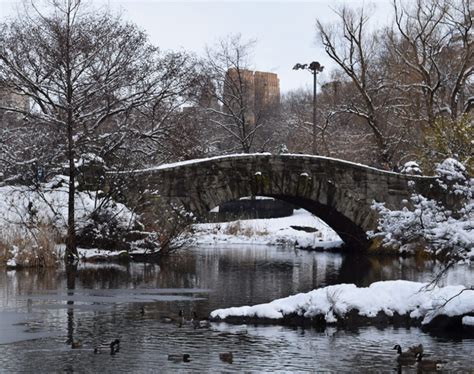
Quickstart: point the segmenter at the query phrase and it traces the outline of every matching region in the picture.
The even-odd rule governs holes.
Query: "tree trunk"
[[[66,79],[67,89],[66,93],[67,111],[67,145],[68,143],[67,157],[69,164],[69,177],[68,200],[68,217],[65,259],[67,263],[72,263],[78,256],[76,240],[75,219],[75,182],[74,141],[73,134],[74,130],[73,107],[73,87],[71,65],[71,18],[70,20],[72,3],[68,3],[66,38],[65,65],[66,63]]]
[[[75,219],[75,172],[74,153],[73,138],[72,117],[71,119],[71,123],[68,124],[68,150],[69,172],[68,201],[68,210],[66,247],[65,258],[66,262],[71,263],[78,257],[76,242]]]

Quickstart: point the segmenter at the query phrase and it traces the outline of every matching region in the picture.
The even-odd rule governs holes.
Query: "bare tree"
[[[445,114],[454,121],[468,113],[474,105],[472,79],[474,72],[473,17],[472,0],[418,0],[410,5],[394,0],[395,27],[387,33],[389,44],[388,48],[393,52],[392,64],[398,64],[400,73],[396,77],[398,83],[397,88],[412,98],[413,94],[421,96],[423,104],[421,111],[417,111],[422,120],[430,126],[434,126],[436,119],[441,115]]]
[[[355,11],[345,7],[336,13],[339,17],[339,24],[325,25],[318,20],[317,27],[321,41],[328,55],[339,66],[355,88],[355,94],[352,99],[338,105],[337,111],[353,115],[363,120],[370,130],[379,150],[380,164],[386,165],[391,163],[391,150],[392,145],[386,130],[391,127],[386,123],[388,119],[386,115],[387,110],[393,103],[393,99],[384,94],[385,84],[383,77],[376,67],[378,60],[378,50],[379,46],[377,33],[369,32],[368,27],[369,18],[362,9]]]
[[[165,79],[176,75],[178,66],[162,58],[157,48],[150,45],[145,34],[135,26],[105,12],[88,11],[80,0],[51,0],[48,9],[38,9],[31,2],[30,12],[14,21],[0,25],[0,80],[10,89],[29,98],[31,102],[31,109],[3,106],[0,110],[22,113],[38,133],[54,127],[62,143],[56,144],[67,164],[69,180],[69,191],[66,248],[66,260],[71,261],[77,256],[74,200],[76,185],[76,172],[75,161],[85,146],[91,143],[94,136],[100,133],[103,144],[117,134],[116,129],[126,127],[138,109],[173,90],[173,79]],[[123,141],[124,131],[110,143],[110,153]]]
[[[211,48],[207,48],[207,57],[204,63],[204,73],[207,78],[204,82],[206,88],[213,87],[209,94],[216,100],[215,104],[206,108],[210,124],[217,128],[223,140],[221,144],[225,151],[235,151],[240,149],[243,153],[247,153],[257,148],[261,150],[266,148],[270,139],[270,135],[267,131],[266,136],[260,136],[264,131],[271,113],[275,111],[279,98],[271,98],[263,104],[256,95],[255,79],[254,73],[250,66],[251,60],[251,54],[255,44],[254,41],[243,42],[240,35],[231,35],[221,40]]]
[[[298,89],[300,90],[291,91],[282,96],[281,107],[281,120],[274,123],[278,126],[274,126],[276,133],[279,137],[277,139],[280,144],[285,144],[290,152],[301,153],[311,153],[313,145],[313,134],[314,128],[312,116],[313,106],[313,93],[308,90]],[[316,125],[318,131],[317,136],[320,145],[319,154],[327,156],[331,154],[327,139],[327,134],[330,112],[325,108],[327,103],[322,93],[318,93],[318,110],[320,113],[320,117]]]

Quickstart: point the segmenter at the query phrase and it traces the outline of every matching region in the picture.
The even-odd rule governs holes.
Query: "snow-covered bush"
[[[383,236],[382,245],[389,248],[396,249],[402,252],[411,252],[420,247],[436,255],[455,260],[474,256],[474,205],[472,198],[474,184],[472,179],[468,179],[465,174],[465,167],[454,159],[448,159],[438,165],[439,178],[438,183],[447,193],[456,195],[461,204],[453,210],[449,210],[439,202],[425,197],[419,194],[412,194],[410,205],[407,201],[407,206],[400,210],[389,210],[383,204],[374,202],[373,207],[379,214],[378,235]]]
[[[413,175],[422,175],[422,171],[421,171],[420,167],[417,162],[413,161],[410,161],[405,163],[400,172],[400,173],[404,174]]]
[[[281,154],[285,154],[289,153],[289,151],[287,145],[282,143],[283,144],[279,144],[276,148],[276,153],[280,155]]]
[[[147,230],[155,233],[156,237],[156,242],[159,245],[160,255],[164,256],[178,250],[186,248],[192,243],[191,230],[191,226],[195,221],[195,217],[184,207],[178,203],[171,203],[164,199],[157,193],[152,199],[147,198],[146,206],[136,208],[141,212],[141,220]]]
[[[466,169],[460,162],[455,159],[451,158],[447,158],[442,162],[437,165],[436,170],[436,174],[440,176],[441,179],[456,182],[465,182],[467,178],[467,174]]]
[[[52,264],[49,258],[57,257],[55,245],[63,243],[67,230],[68,194],[68,177],[58,175],[47,182],[29,186],[6,186],[0,187],[0,255],[0,263],[10,261],[10,265],[17,264],[23,266],[50,266],[44,263]],[[75,199],[76,223],[78,243],[82,246],[88,248],[95,246],[109,250],[124,249],[123,244],[129,244],[127,239],[145,240],[147,235],[139,235],[135,231],[143,229],[138,220],[138,216],[123,204],[114,201],[100,192],[78,191]]]
[[[68,176],[57,176],[47,182],[32,186],[8,186],[0,187],[0,232],[13,228],[21,230],[40,225],[51,225],[57,229],[59,236],[66,235],[68,204]],[[75,199],[76,221],[77,230],[79,231],[94,221],[94,215],[99,211],[109,211],[120,224],[125,227],[131,226],[136,218],[134,213],[124,205],[110,200],[105,200],[97,192],[77,192]]]

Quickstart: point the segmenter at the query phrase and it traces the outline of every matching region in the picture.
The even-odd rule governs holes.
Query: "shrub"
[[[56,230],[50,225],[41,225],[27,231],[21,230],[17,230],[4,235],[0,241],[0,265],[12,267],[54,267],[58,264],[60,257],[55,245],[59,240]]]

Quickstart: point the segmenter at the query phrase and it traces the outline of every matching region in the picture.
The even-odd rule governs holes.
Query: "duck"
[[[190,355],[188,354],[170,354],[168,355],[168,359],[169,361],[180,362],[189,362],[190,360]]]
[[[120,348],[120,340],[118,339],[114,339],[110,344],[110,354],[113,355],[114,355],[119,352]]]
[[[418,371],[434,371],[441,370],[443,366],[446,362],[445,361],[437,360],[422,360],[423,354],[421,353],[417,353],[416,356],[416,360]]]
[[[183,315],[183,311],[181,308],[178,313],[178,319],[177,324],[178,322],[178,327],[182,327],[185,323],[186,322]]]
[[[183,315],[183,310],[179,310],[178,314],[178,318],[168,317],[170,316],[165,316],[161,317],[160,322],[163,323],[175,323],[179,326],[177,327],[182,327],[182,325],[186,323],[186,322]]]
[[[402,352],[401,346],[399,344],[395,345],[393,349],[397,350],[397,354],[398,354],[397,358],[397,362],[402,365],[407,365],[414,364],[416,358],[414,353],[410,352]]]
[[[160,321],[163,323],[170,323],[174,322],[174,319],[170,317],[166,316],[162,317],[161,317]]]
[[[408,348],[407,352],[411,352],[412,353],[416,356],[416,354],[420,353],[423,354],[423,345],[421,344],[417,344],[419,345],[414,345]]]
[[[225,353],[220,353],[219,356],[220,360],[224,362],[232,364],[233,362],[233,353],[231,352],[223,352]]]
[[[141,306],[140,313],[143,317],[145,314],[145,307],[143,306]]]
[[[71,346],[72,349],[78,349],[82,347],[82,342],[80,341],[72,341]]]
[[[120,344],[120,340],[118,339],[116,339],[111,342],[102,341],[96,345],[94,345],[93,353],[96,354],[100,354],[109,351],[111,352],[111,354],[115,354],[116,350],[116,346]],[[111,350],[112,345],[113,343],[114,348],[114,350],[113,348],[114,353],[112,353],[112,348]],[[118,342],[118,343],[116,342],[117,340]]]
[[[205,319],[199,319],[196,312],[194,310],[193,313],[193,318],[191,321],[195,329],[198,328],[208,328],[210,327],[210,323],[209,320]]]

